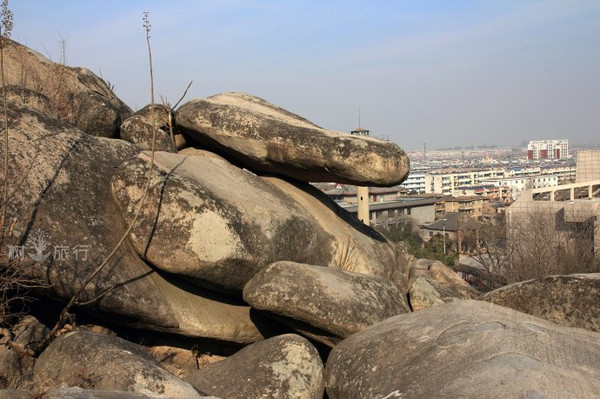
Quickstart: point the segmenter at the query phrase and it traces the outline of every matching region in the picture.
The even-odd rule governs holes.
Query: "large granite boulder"
[[[13,194],[7,208],[10,232],[2,244],[2,252],[9,252],[15,263],[28,278],[38,278],[46,287],[41,293],[57,301],[68,301],[117,244],[126,227],[112,198],[110,187],[110,178],[121,163],[137,154],[137,149],[131,144],[124,141],[90,136],[35,111],[9,104],[9,192]],[[81,295],[81,302],[93,300],[86,308],[95,315],[127,326],[242,343],[254,342],[264,337],[250,318],[250,308],[240,300],[234,300],[185,283],[171,276],[161,274],[144,263],[126,241]],[[7,267],[7,257],[0,257],[0,267]],[[0,184],[4,179],[4,174],[0,172]],[[3,156],[4,146],[0,146],[0,155]],[[157,206],[150,201],[147,206]]]
[[[326,385],[329,398],[480,398],[595,398],[600,394],[600,333],[563,327],[507,308],[479,301],[468,300],[449,303],[405,315],[396,316],[374,325],[344,340],[331,351],[326,366]]]
[[[279,336],[247,346],[235,354],[219,362],[207,366],[187,376],[185,380],[202,393],[225,398],[294,398],[319,399],[323,397],[324,386],[323,381],[323,364],[316,349],[305,339],[297,335],[291,334]]]
[[[394,143],[364,136],[355,136],[326,130],[300,117],[255,96],[239,93],[224,93],[204,99],[196,99],[188,102],[179,108],[176,115],[177,125],[203,146],[229,158],[255,172],[281,175],[307,182],[331,181],[366,186],[389,186],[400,184],[407,176],[409,169],[409,160],[403,150]]]
[[[114,137],[118,134],[120,123],[131,114],[131,109],[118,99],[107,83],[87,69],[83,68],[69,67],[62,64],[52,62],[40,54],[16,42],[5,39],[6,46],[4,50],[4,71],[7,84],[28,90],[40,93],[44,101],[36,104],[47,108],[48,114],[58,119],[66,121],[76,126],[81,130],[89,134],[106,137]],[[28,98],[31,107],[31,97]]]
[[[342,338],[347,337],[373,324],[390,317],[410,311],[405,298],[394,284],[383,278],[348,272],[342,270],[285,261],[280,261],[270,265],[256,274],[243,289],[244,299],[255,309],[302,322]]]
[[[139,255],[161,270],[185,276],[187,280],[215,289],[240,293],[245,285],[256,272],[273,262],[283,260],[342,268],[374,275],[389,276],[394,265],[394,255],[392,247],[381,235],[340,214],[344,212],[328,198],[315,197],[308,184],[299,187],[276,178],[262,178],[232,165],[214,154],[196,151],[196,155],[185,155],[160,152],[155,154],[155,178],[148,196],[149,200],[131,234],[131,240]],[[144,172],[149,164],[150,154],[144,153],[122,165],[112,178],[112,189],[122,215],[128,223],[134,218],[136,205],[142,197],[145,187]]]
[[[120,138],[134,144],[142,150],[152,150],[153,129],[156,128],[156,134],[155,151],[178,152],[173,139],[170,135],[170,129],[175,127],[171,109],[164,105],[148,105],[138,111],[122,123],[120,129]],[[152,111],[154,109],[154,116]]]
[[[487,293],[480,299],[520,311],[561,325],[580,328],[600,332],[600,273],[593,274],[582,274],[549,276],[537,279],[514,283]]]
[[[56,388],[63,384],[90,389],[128,391],[152,394],[156,397],[200,398],[200,394],[190,385],[167,372],[144,348],[120,338],[86,331],[69,332],[56,338],[40,356],[35,366],[34,378],[39,387],[47,389]]]
[[[425,259],[419,259],[414,262],[412,266],[408,292],[411,308],[415,311],[434,306],[455,300],[476,298],[480,294],[448,267],[439,261],[433,261]]]

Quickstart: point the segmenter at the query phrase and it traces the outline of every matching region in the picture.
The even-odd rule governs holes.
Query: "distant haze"
[[[331,130],[348,131],[357,127],[359,106],[361,111],[361,124],[375,135],[385,135],[406,149],[436,148],[486,144],[519,146],[523,140],[566,138],[572,143],[600,144],[600,0],[407,1],[273,1],[269,0],[179,1],[64,1],[12,0],[8,5],[14,13],[13,38],[58,62],[61,58],[60,36],[66,41],[66,64],[87,67],[114,85],[117,95],[135,110],[150,102],[148,65],[141,11],[150,11],[156,92],[175,104],[190,80],[195,81],[186,98],[205,97],[229,90],[252,93]]]

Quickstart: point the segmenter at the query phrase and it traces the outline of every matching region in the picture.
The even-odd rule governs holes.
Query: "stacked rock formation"
[[[25,382],[48,397],[243,397],[286,397],[309,398],[361,397],[502,396],[501,387],[508,383],[511,395],[530,397],[569,397],[565,393],[583,397],[599,392],[599,334],[552,324],[501,306],[470,300],[477,294],[443,265],[417,260],[405,274],[406,259],[399,259],[397,248],[375,230],[363,225],[309,183],[331,181],[370,186],[390,186],[403,182],[410,168],[407,156],[395,143],[329,131],[248,93],[228,93],[190,101],[175,111],[163,106],[149,106],[134,114],[101,79],[84,69],[57,65],[16,42],[6,43],[8,95],[10,201],[6,204],[10,230],[3,236],[1,270],[15,270],[38,286],[32,294],[65,305],[81,288],[76,315],[93,319],[125,336],[175,344],[170,350],[193,362],[185,381],[171,374],[142,347],[100,329],[66,326],[47,348],[40,347],[49,330],[32,316],[1,333],[0,363],[5,376]],[[215,347],[231,357],[200,367],[202,345]],[[473,383],[492,376],[491,383],[476,392]],[[579,323],[569,318],[570,324],[596,330],[597,323]],[[509,302],[501,291],[485,300]],[[28,392],[0,391],[0,397],[24,395]],[[572,284],[591,284],[582,278]]]

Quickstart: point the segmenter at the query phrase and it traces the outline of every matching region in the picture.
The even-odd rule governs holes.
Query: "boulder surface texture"
[[[131,235],[131,241],[140,256],[161,270],[185,276],[189,281],[218,290],[240,292],[254,274],[271,263],[280,260],[339,267],[341,258],[355,271],[384,276],[390,276],[394,263],[393,248],[382,236],[337,214],[330,200],[315,198],[304,189],[278,179],[265,179],[249,173],[210,153],[191,155],[163,153],[155,154],[155,176],[148,196],[148,200]],[[112,189],[122,215],[129,223],[133,220],[137,206],[145,191],[145,181],[142,177],[149,166],[150,154],[142,154],[120,166],[112,180]]]
[[[34,379],[43,388],[57,388],[63,383],[72,386],[91,389],[126,391],[152,394],[164,397],[199,398],[199,394],[192,386],[169,373],[147,352],[142,347],[117,337],[85,331],[78,331],[65,334],[55,339],[40,356],[35,366]]]
[[[221,361],[205,367],[187,376],[185,380],[203,393],[225,398],[294,398],[319,399],[323,397],[323,365],[317,351],[306,339],[294,334],[285,334],[247,346],[235,354]]]
[[[600,332],[600,273],[582,274],[549,276],[537,279],[514,283],[485,294],[481,299],[490,302],[507,307],[566,326],[583,328],[589,330]]]
[[[88,135],[73,127],[34,110],[9,104],[9,190],[14,193],[7,207],[7,214],[11,224],[11,230],[1,250],[11,247],[24,277],[36,279],[47,288],[41,293],[58,301],[68,301],[117,244],[127,228],[111,195],[110,179],[120,164],[136,155],[139,149],[125,141]],[[126,326],[243,343],[252,342],[264,338],[250,318],[250,308],[240,300],[233,300],[159,273],[141,260],[129,243],[125,242],[91,282],[81,296],[81,301],[89,301],[95,315]],[[0,268],[5,266],[6,257],[0,257]],[[145,169],[139,177],[143,182]],[[1,155],[5,146],[0,146]],[[0,173],[0,182],[5,176]]]
[[[107,83],[86,68],[70,67],[49,60],[40,54],[20,44],[9,39],[5,39],[4,60],[4,72],[7,85],[18,87],[24,95],[28,90],[26,103],[31,106],[57,119],[70,123],[88,134],[105,137],[117,137],[121,122],[132,114],[131,109],[120,100],[113,92]],[[37,94],[37,101],[32,101],[31,90]],[[13,97],[14,101],[21,101],[21,98]]]
[[[135,113],[121,124],[120,131],[120,138],[134,144],[142,150],[152,150],[153,135],[156,139],[154,147],[156,151],[177,152],[175,144],[170,135],[170,128],[174,130],[174,122],[171,109],[163,105],[155,105],[154,107],[148,105]]]
[[[405,315],[396,316],[374,325],[344,340],[331,351],[326,366],[326,387],[329,398],[474,398],[478,397],[497,398],[594,398],[600,396],[600,334],[579,329],[567,328],[503,307],[480,301],[468,300],[453,302]]]
[[[255,275],[244,288],[244,299],[254,308],[298,320],[342,338],[348,337],[370,325],[396,315],[409,312],[405,298],[393,283],[383,278],[318,266],[282,261],[270,265]]]

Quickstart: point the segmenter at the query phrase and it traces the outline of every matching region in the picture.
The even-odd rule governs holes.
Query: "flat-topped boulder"
[[[305,119],[255,96],[241,93],[223,93],[208,98],[192,100],[181,106],[176,115],[177,125],[200,144],[257,173],[282,175],[307,182],[333,181],[364,186],[391,186],[399,184],[406,178],[409,170],[409,159],[403,150],[394,143],[365,136],[356,136],[324,129]]]
[[[326,366],[326,390],[329,398],[535,398],[597,398],[600,394],[600,334],[594,332],[560,326],[514,310],[480,301],[468,300],[448,303],[409,314],[396,316],[371,326],[339,343],[330,353]]]
[[[600,332],[600,272],[591,274],[581,274],[548,276],[537,279],[514,283],[487,293],[480,299],[517,310],[559,324],[572,327],[577,327]]]

